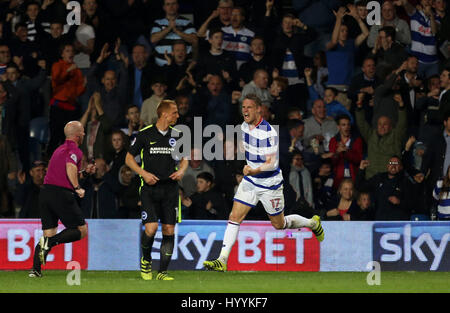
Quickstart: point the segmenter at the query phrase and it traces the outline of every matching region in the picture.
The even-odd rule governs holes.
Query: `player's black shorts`
[[[61,220],[62,224],[67,228],[75,228],[79,226],[85,225],[84,216],[76,198],[78,196],[72,191],[62,187],[51,185],[44,185],[40,192],[39,199],[39,207],[41,216],[42,230],[58,227],[58,220]]]
[[[155,222],[159,221],[163,224],[175,225],[177,221],[179,206],[179,188],[178,183],[171,181],[166,182],[159,182],[155,185],[152,186],[144,185],[141,190],[142,214],[141,216],[143,224]]]

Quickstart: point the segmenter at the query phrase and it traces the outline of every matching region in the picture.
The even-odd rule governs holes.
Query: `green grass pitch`
[[[170,274],[176,279],[172,281],[145,281],[141,279],[139,271],[80,271],[80,285],[68,285],[66,279],[70,271],[46,270],[42,278],[28,278],[28,271],[0,271],[0,293],[37,293],[41,292],[54,293],[89,293],[93,292],[108,293],[236,293],[352,293],[429,293],[450,292],[450,272],[381,272],[381,285],[368,285],[366,280],[368,273],[364,272],[233,272],[221,273],[205,271],[171,271]]]

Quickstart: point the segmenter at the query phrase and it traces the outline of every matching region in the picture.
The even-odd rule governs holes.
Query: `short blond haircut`
[[[172,105],[178,106],[174,100],[165,99],[167,100],[162,100],[159,104],[157,108],[157,115],[159,119],[161,117],[163,112],[167,111],[170,107]]]

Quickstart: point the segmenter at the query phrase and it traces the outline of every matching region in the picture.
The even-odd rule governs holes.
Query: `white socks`
[[[314,220],[305,218],[305,217],[299,215],[293,214],[291,215],[285,216],[285,229],[298,229],[304,227],[311,228],[315,225]]]
[[[233,246],[237,238],[237,237],[239,230],[240,224],[230,221],[228,221],[228,224],[225,231],[223,242],[223,244],[219,258],[219,260],[225,263],[226,264],[230,253]]]
[[[240,226],[240,224],[230,221],[229,220],[224,234],[223,245],[218,259],[226,264],[231,251],[234,244],[237,238]],[[290,229],[298,229],[304,227],[311,228],[315,226],[315,221],[312,219],[308,219],[299,215],[294,214],[285,216],[285,228]]]

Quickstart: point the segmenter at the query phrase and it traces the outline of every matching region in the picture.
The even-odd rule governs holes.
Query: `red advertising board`
[[[9,270],[16,269],[18,270],[31,269],[33,261],[34,248],[42,235],[41,224],[39,220],[31,220],[0,220],[0,270]],[[71,243],[58,245],[53,248],[47,257],[47,263],[42,269],[66,269],[69,262],[76,261],[80,263],[80,269],[86,269],[88,264],[88,238],[86,237],[81,240]],[[58,232],[65,228],[61,223],[58,227]]]
[[[320,271],[320,244],[312,232],[306,228],[299,230],[276,230],[269,222],[245,222],[241,224],[237,241],[232,250],[228,262],[228,270],[237,271]]]

